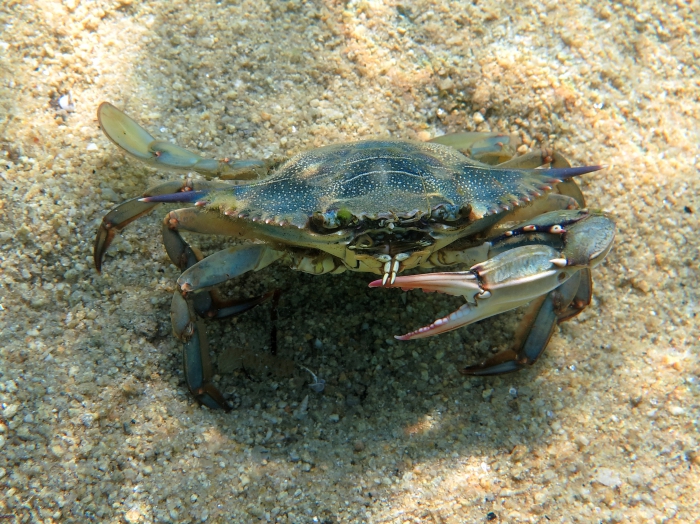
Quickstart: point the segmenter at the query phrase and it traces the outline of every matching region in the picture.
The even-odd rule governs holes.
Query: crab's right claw
[[[465,375],[485,376],[514,372],[533,364],[540,357],[559,323],[579,313],[589,305],[592,294],[591,270],[585,269],[574,275],[562,285],[547,294],[537,298],[528,305],[514,337],[514,341],[510,348],[502,351],[476,364],[465,367],[459,372]]]
[[[591,303],[592,290],[591,268],[595,267],[606,257],[612,246],[615,235],[615,224],[603,214],[592,214],[572,225],[566,232],[566,243],[560,258],[553,261],[559,267],[581,269],[561,285],[535,300],[528,306],[517,330],[511,347],[477,364],[464,368],[461,373],[467,375],[492,375],[513,372],[533,364],[541,356],[558,324],[577,315]]]

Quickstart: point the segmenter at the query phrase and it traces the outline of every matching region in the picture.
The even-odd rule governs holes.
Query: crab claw
[[[455,311],[444,317],[438,319],[428,325],[403,335],[394,337],[399,340],[409,340],[429,337],[454,330],[488,317],[518,307],[531,299],[504,302],[499,300],[489,300],[492,295],[490,291],[479,286],[476,273],[470,272],[437,273],[397,277],[395,283],[384,287],[399,287],[405,291],[412,289],[421,289],[425,292],[438,292],[458,296],[464,296],[468,301]],[[380,287],[383,281],[377,280],[370,283],[370,287]]]
[[[449,315],[417,330],[394,338],[402,340],[427,337],[450,331],[483,319],[518,307],[559,286],[580,268],[561,267],[558,263],[560,256],[556,250],[548,246],[536,245],[529,245],[515,248],[500,254],[482,263],[473,265],[468,272],[437,273],[397,277],[394,283],[384,287],[398,287],[405,290],[420,288],[429,292],[435,291],[465,297],[467,303]],[[370,287],[380,287],[382,280],[371,282]]]

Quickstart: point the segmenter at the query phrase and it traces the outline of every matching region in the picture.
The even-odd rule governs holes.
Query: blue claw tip
[[[558,178],[562,180],[566,180],[578,176],[588,173],[603,169],[606,167],[598,165],[596,166],[585,166],[565,168],[556,168],[544,169],[543,171],[554,178]]]

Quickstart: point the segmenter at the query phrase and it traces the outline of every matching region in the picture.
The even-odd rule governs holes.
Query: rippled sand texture
[[[700,48],[698,2],[630,1],[588,8],[575,1],[402,2],[155,2],[4,1],[0,9],[0,510],[9,522],[438,522],[690,522],[700,514],[700,372],[698,318]],[[418,139],[463,130],[518,132],[529,147],[554,146],[578,164],[604,163],[609,167],[580,181],[591,207],[612,212],[619,228],[616,247],[595,273],[593,306],[557,330],[544,357],[530,370],[497,378],[464,378],[457,369],[507,345],[519,314],[510,314],[431,339],[404,343],[392,339],[458,307],[460,298],[366,288],[370,275],[310,276],[275,267],[232,284],[227,291],[244,297],[281,287],[277,357],[270,356],[269,304],[234,320],[208,326],[219,385],[237,407],[230,415],[197,407],[184,385],[179,345],[170,335],[169,304],[177,274],[159,241],[162,209],[128,227],[109,250],[102,276],[92,268],[92,241],[101,218],[112,205],[172,176],[125,159],[98,129],[94,110],[105,99],[124,109],[160,137],[214,157],[257,158],[290,154],[330,143],[384,135]],[[328,382],[323,394],[310,389],[311,376],[303,365]],[[222,245],[218,239],[194,238],[207,254]]]

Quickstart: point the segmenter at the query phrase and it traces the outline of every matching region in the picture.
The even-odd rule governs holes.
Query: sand
[[[155,2],[69,0],[1,3],[0,51],[0,512],[3,522],[327,522],[690,522],[700,514],[700,392],[698,250],[700,175],[700,26],[697,2],[627,1],[590,7],[583,2],[381,2],[377,1]],[[211,157],[258,158],[285,156],[329,143],[379,136],[419,139],[456,131],[500,131],[520,134],[524,149],[552,145],[577,164],[604,164],[608,167],[580,181],[590,206],[611,213],[618,226],[616,246],[594,273],[595,294],[591,308],[560,326],[538,364],[516,374],[490,378],[462,378],[457,369],[507,346],[519,315],[515,312],[424,341],[400,342],[392,339],[458,307],[460,298],[366,288],[372,276],[354,273],[313,277],[278,265],[229,285],[228,293],[244,297],[279,287],[278,356],[270,356],[270,305],[265,305],[236,319],[208,325],[218,386],[233,402],[231,414],[198,407],[184,384],[179,343],[170,335],[169,304],[178,274],[159,241],[163,208],[127,227],[110,248],[102,275],[92,265],[92,243],[102,216],[117,203],[178,175],[157,171],[125,158],[98,128],[94,111],[102,100],[119,106],[158,136]],[[225,244],[218,238],[191,238],[208,254]],[[312,378],[302,365],[327,382],[321,394],[309,387]]]

